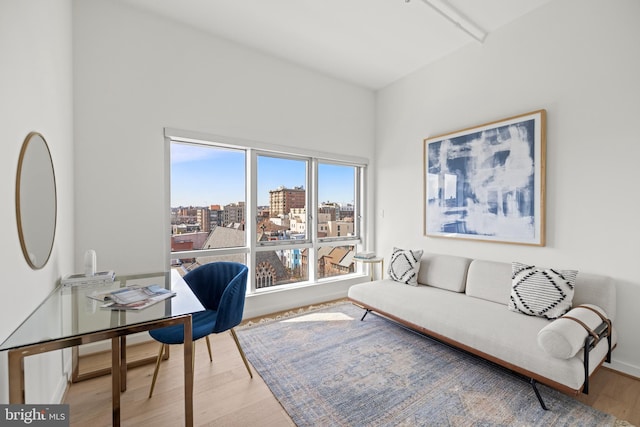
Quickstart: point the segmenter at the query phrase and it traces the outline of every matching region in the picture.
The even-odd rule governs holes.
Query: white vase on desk
[[[90,249],[85,252],[84,259],[84,272],[85,276],[94,276],[96,272],[97,261],[96,252],[92,249]]]

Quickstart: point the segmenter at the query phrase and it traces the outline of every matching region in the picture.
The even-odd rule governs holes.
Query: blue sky
[[[229,150],[202,146],[172,143],[171,148],[171,206],[208,206],[214,204],[223,206],[230,203],[236,203],[245,199],[245,153],[240,150]],[[306,187],[304,161],[258,156],[258,205],[269,205],[269,191],[282,186],[289,188],[300,186]],[[354,185],[353,168],[322,163],[319,168],[319,202],[328,201],[343,203],[353,203],[353,191]]]

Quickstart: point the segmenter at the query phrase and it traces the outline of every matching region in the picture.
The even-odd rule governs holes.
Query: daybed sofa
[[[573,295],[567,295],[570,311],[563,316],[552,321],[542,316],[553,317],[546,312],[536,315],[528,315],[518,310],[513,298],[519,296],[525,299],[533,297],[515,294],[531,292],[530,282],[516,286],[515,272],[516,263],[503,263],[448,255],[428,254],[416,257],[413,270],[407,265],[408,274],[414,274],[413,283],[407,285],[405,276],[393,274],[394,265],[411,263],[406,257],[421,251],[402,251],[395,248],[388,273],[393,277],[351,286],[348,292],[348,299],[365,309],[362,320],[370,310],[422,333],[491,361],[519,374],[529,380],[542,407],[547,409],[536,386],[536,381],[569,394],[588,393],[588,378],[605,360],[610,361],[611,350],[617,344],[616,334],[611,322],[616,314],[615,286],[608,277],[574,271]],[[534,272],[527,277],[546,280],[549,269],[542,269],[531,266]],[[560,308],[555,302],[550,304],[556,311]],[[563,271],[551,270],[552,275],[556,273],[562,275]],[[396,250],[403,256],[396,257]],[[585,344],[590,351],[584,351]]]

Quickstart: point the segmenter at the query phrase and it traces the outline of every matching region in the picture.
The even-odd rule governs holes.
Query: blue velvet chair
[[[234,262],[213,262],[201,266],[184,275],[184,279],[205,308],[207,310],[192,314],[192,338],[195,346],[195,341],[205,337],[211,362],[212,356],[208,335],[229,330],[234,340],[251,378],[252,373],[234,329],[242,321],[245,298],[248,269],[245,265]],[[148,331],[153,338],[161,343],[150,391],[149,398],[152,396],[165,346],[173,344],[184,344],[184,328],[181,324]]]

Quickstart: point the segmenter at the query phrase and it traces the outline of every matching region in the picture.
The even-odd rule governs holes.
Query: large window
[[[269,150],[269,146],[225,141],[195,140],[191,138],[167,137],[170,172],[171,228],[171,264],[184,273],[206,263],[219,260],[231,260],[247,264],[251,270],[250,292],[264,292],[272,289],[320,283],[359,273],[352,257],[363,244],[363,199],[361,195],[367,162],[298,151]]]

